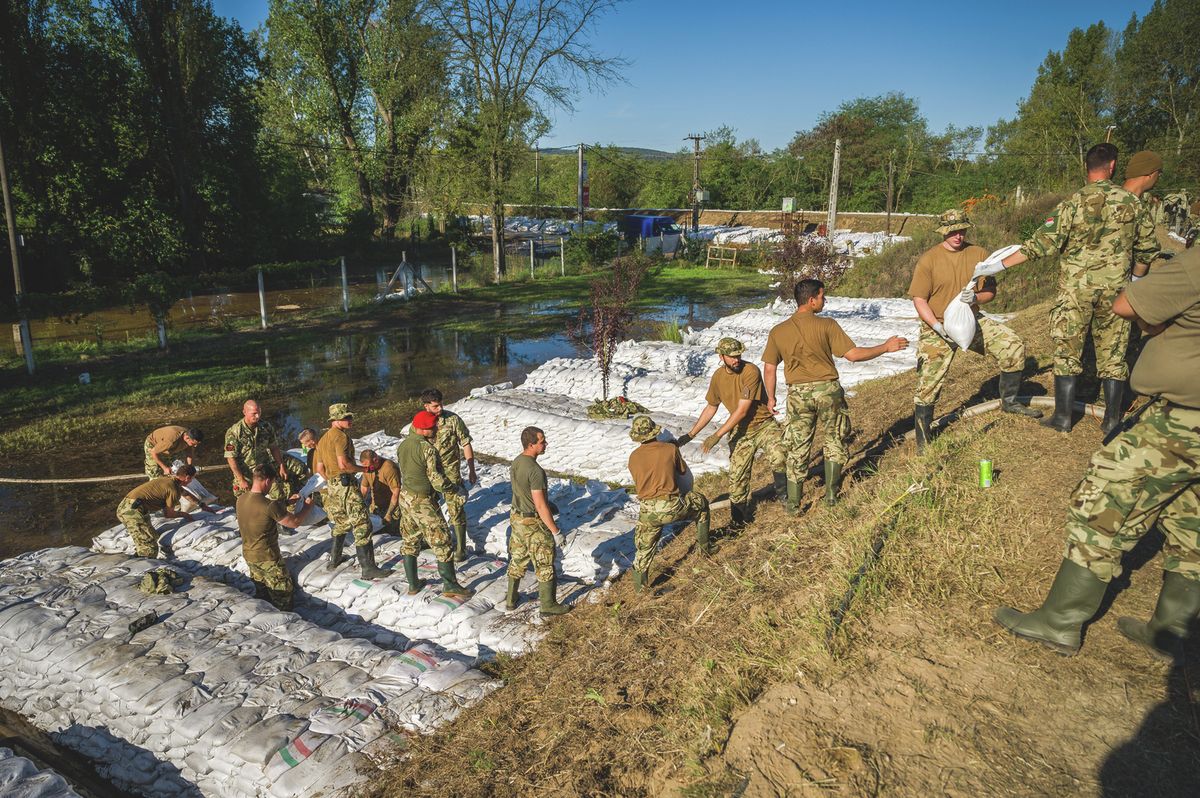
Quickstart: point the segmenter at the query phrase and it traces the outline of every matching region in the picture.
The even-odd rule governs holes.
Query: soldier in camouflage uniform
[[[544,432],[536,427],[528,427],[521,432],[522,453],[514,459],[510,470],[513,499],[510,514],[511,532],[508,544],[509,560],[507,579],[506,610],[515,610],[519,603],[519,583],[531,561],[539,584],[540,612],[544,615],[559,615],[570,611],[571,607],[557,602],[557,576],[554,565],[556,546],[561,547],[566,542],[554,519],[557,509],[548,499],[548,482],[545,472],[536,461],[546,451],[547,443]]]
[[[235,512],[242,544],[243,554],[255,592],[255,597],[266,600],[280,610],[289,611],[293,608],[294,584],[278,545],[279,525],[295,528],[301,525],[310,511],[312,503],[311,496],[303,503],[297,513],[289,513],[283,500],[270,500],[265,497],[275,479],[273,469],[261,464],[251,469],[252,486],[250,491],[243,493],[237,500]]]
[[[767,396],[759,368],[741,359],[746,347],[736,339],[727,337],[720,340],[715,349],[722,363],[712,375],[706,399],[707,405],[689,432],[679,438],[677,446],[685,445],[703,430],[716,414],[719,405],[724,405],[729,415],[723,424],[703,442],[702,450],[706,453],[725,435],[729,435],[729,495],[731,506],[732,530],[742,529],[751,520],[750,483],[753,460],[759,449],[763,450],[772,467],[777,497],[782,498],[786,492],[786,459],[783,447],[781,427],[766,409]]]
[[[1150,210],[1160,241],[1165,248],[1169,246],[1171,251],[1175,252],[1194,246],[1200,227],[1197,223],[1196,207],[1199,203],[1193,204],[1188,192],[1183,190],[1165,194],[1161,201],[1151,196]]]
[[[664,525],[695,518],[698,550],[707,557],[717,552],[718,546],[710,541],[710,515],[708,499],[697,491],[681,492],[676,479],[688,470],[676,443],[655,440],[663,429],[648,416],[640,415],[633,418],[629,438],[640,444],[629,457],[628,468],[633,478],[640,508],[634,538],[636,550],[633,568],[634,589],[639,592],[652,583],[650,572]]]
[[[467,487],[463,482],[460,463],[464,459],[468,468],[468,484],[472,485],[477,482],[475,463],[469,430],[460,416],[443,408],[443,394],[435,387],[423,392],[421,398],[425,410],[438,417],[437,437],[433,442],[439,456],[445,476],[454,489],[441,494],[454,533],[455,543],[454,561],[461,562],[466,560],[467,523],[465,509]]]
[[[1107,412],[1101,427],[1107,433],[1119,424],[1123,410],[1125,381],[1128,374],[1126,355],[1130,334],[1130,323],[1112,313],[1112,304],[1129,279],[1132,264],[1136,273],[1144,273],[1159,251],[1150,217],[1136,196],[1111,182],[1117,159],[1116,146],[1102,142],[1087,152],[1088,185],[1060,204],[1042,226],[1017,252],[1002,261],[1005,269],[1033,258],[1061,255],[1057,300],[1051,312],[1051,333],[1055,347],[1055,414],[1041,423],[1064,433],[1073,427],[1073,410],[1086,336],[1090,329]]]
[[[192,515],[175,509],[181,500],[182,489],[192,482],[197,471],[194,466],[185,464],[173,475],[158,477],[140,485],[128,493],[119,504],[116,513],[117,519],[125,526],[133,540],[136,556],[156,559],[159,549],[158,536],[150,522],[150,514],[161,510],[166,518],[182,518],[190,522],[194,520]],[[202,504],[201,509],[208,511],[208,507]]]
[[[1075,490],[1068,515],[1066,552],[1057,576],[1041,608],[1027,614],[1005,607],[998,609],[994,620],[1015,634],[1069,654],[1079,649],[1081,626],[1097,612],[1110,581],[1122,572],[1121,559],[1156,523],[1164,533],[1164,579],[1157,606],[1149,623],[1121,617],[1117,625],[1121,633],[1167,660],[1200,612],[1200,251],[1192,249],[1156,267],[1147,278],[1129,286],[1114,304],[1114,312],[1137,323],[1149,337],[1134,369],[1130,383],[1136,392],[1152,397],[1140,416],[1093,456],[1088,472]]]
[[[329,406],[330,429],[319,440],[314,453],[314,464],[317,471],[327,482],[323,507],[331,522],[332,546],[327,569],[332,570],[341,563],[346,533],[352,532],[356,548],[356,556],[364,579],[376,579],[387,576],[390,572],[377,566],[371,537],[372,527],[368,511],[356,479],[356,474],[367,470],[355,463],[353,444],[349,436],[353,423],[353,415],[345,403],[336,403]]]
[[[771,329],[763,355],[763,378],[767,395],[767,410],[773,415],[775,411],[778,367],[782,363],[788,388],[786,425],[783,436],[786,453],[786,507],[789,514],[799,515],[803,484],[817,424],[822,422],[824,429],[826,502],[835,503],[843,468],[849,457],[845,447],[851,431],[850,419],[833,357],[843,357],[853,362],[871,360],[887,352],[900,351],[908,346],[907,340],[896,335],[873,347],[857,347],[835,320],[816,315],[825,307],[824,285],[820,280],[808,279],[797,282],[793,293],[798,310],[788,319]]]
[[[271,423],[262,419],[261,409],[256,400],[247,400],[242,407],[243,418],[229,428],[225,434],[224,447],[224,456],[233,476],[232,487],[235,498],[249,490],[250,484],[249,472],[255,465],[264,464],[276,470],[281,479],[272,486],[270,499],[285,498],[287,473],[284,468],[279,436]]]
[[[435,492],[448,493],[456,489],[445,476],[433,443],[437,434],[438,417],[424,410],[417,413],[410,426],[410,432],[397,449],[396,459],[401,473],[400,518],[405,572],[409,586],[408,593],[415,596],[425,583],[417,577],[417,557],[420,553],[422,537],[428,542],[436,557],[444,595],[470,597],[475,593],[457,583],[452,558],[452,538],[444,517],[434,498]]]
[[[1022,340],[1006,325],[980,314],[978,307],[994,299],[997,289],[993,278],[973,279],[976,265],[990,255],[986,250],[967,241],[966,234],[973,226],[966,213],[956,208],[941,213],[936,231],[943,236],[943,241],[928,250],[917,260],[908,293],[921,322],[917,358],[918,383],[914,398],[914,426],[918,453],[923,450],[930,437],[935,404],[958,347],[945,331],[943,324],[947,306],[957,298],[972,308],[977,324],[976,335],[970,347],[971,351],[991,356],[1000,366],[999,390],[1002,411],[1039,419],[1042,414],[1018,402],[1017,397],[1025,361],[1025,348]]]
[[[177,456],[183,456],[183,462],[192,466],[199,445],[203,439],[203,435],[199,430],[175,425],[169,425],[155,430],[144,440],[144,469],[147,479],[154,479],[171,473],[171,462]]]

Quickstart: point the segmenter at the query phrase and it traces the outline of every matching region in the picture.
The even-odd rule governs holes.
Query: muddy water
[[[473,387],[510,380],[518,385],[528,373],[550,358],[580,356],[583,352],[562,332],[521,335],[492,333],[477,323],[470,333],[445,326],[402,327],[380,332],[333,336],[316,334],[292,337],[288,345],[231,353],[221,357],[231,366],[259,365],[271,383],[281,387],[275,396],[262,397],[265,415],[283,432],[290,447],[302,426],[324,428],[328,404],[344,401],[359,413],[370,411],[355,430],[361,435],[382,428],[395,432],[412,417],[421,390],[436,385],[450,403],[466,395]],[[113,513],[119,501],[138,482],[36,486],[0,485],[0,558],[48,546],[89,545],[92,535],[116,523]],[[87,450],[45,459],[48,476],[64,478],[140,472],[144,431],[129,428]],[[675,318],[682,325],[705,326],[720,317],[766,301],[766,293],[695,303],[683,298],[643,312],[630,334],[634,338],[656,337],[658,323]],[[205,408],[175,422],[197,425],[208,436],[200,458],[202,464],[220,464],[223,431],[241,416],[238,406]],[[509,309],[494,319],[495,329],[514,329],[512,315],[551,323],[530,324],[532,328],[564,330],[565,318],[563,303],[547,302]],[[227,504],[232,501],[227,470],[201,474],[201,481]],[[163,372],[171,372],[172,363],[163,363]],[[10,467],[5,473],[19,475]]]

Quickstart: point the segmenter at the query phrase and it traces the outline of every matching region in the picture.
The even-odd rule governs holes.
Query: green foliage
[[[598,229],[574,234],[565,240],[566,257],[569,262],[580,265],[586,269],[596,269],[616,257],[618,251],[619,239],[615,232]]]

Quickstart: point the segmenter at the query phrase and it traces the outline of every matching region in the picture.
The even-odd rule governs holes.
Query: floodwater
[[[381,422],[356,426],[357,435],[373,432],[382,427],[395,434],[411,417],[422,389],[438,386],[448,404],[468,394],[473,387],[509,381],[519,385],[528,373],[549,359],[586,354],[565,334],[566,310],[562,302],[543,302],[496,312],[495,329],[514,330],[512,315],[553,323],[536,325],[537,330],[558,329],[563,332],[518,335],[488,332],[486,324],[474,324],[470,333],[447,326],[399,327],[376,332],[341,335],[308,334],[288,337],[289,344],[225,354],[230,366],[260,365],[269,382],[280,385],[277,396],[263,401],[264,414],[286,437],[286,446],[294,446],[297,433],[306,426],[324,429],[328,404],[345,401],[356,411],[377,410]],[[137,481],[31,486],[0,484],[0,559],[47,546],[90,545],[90,537],[115,523],[115,506]],[[103,444],[104,457],[62,451],[41,461],[37,473],[64,478],[140,472],[144,431],[122,430]],[[683,326],[703,327],[730,313],[766,302],[768,292],[725,297],[700,304],[682,297],[643,312],[629,333],[632,338],[656,337],[658,324],[675,318]],[[223,431],[240,418],[240,407],[212,407],[175,422],[198,426],[207,436],[199,458],[202,465],[220,463]],[[200,481],[226,504],[232,501],[227,471],[202,473]],[[234,307],[252,301],[257,313],[257,293],[229,296]],[[300,292],[279,292],[281,299],[298,299]],[[166,374],[174,368],[168,357],[161,366]],[[115,318],[123,311],[108,311]]]

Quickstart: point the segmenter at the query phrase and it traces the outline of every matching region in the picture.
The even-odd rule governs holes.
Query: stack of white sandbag
[[[361,780],[371,769],[371,757],[391,742],[391,728],[422,733],[446,722],[499,684],[428,644],[401,653],[343,637],[221,584],[195,577],[178,594],[146,595],[136,588],[144,572],[163,563],[67,547],[32,552],[0,563],[0,704],[55,736],[56,741],[95,760],[99,772],[118,786],[147,796],[289,796],[336,792]],[[133,632],[130,623],[147,617],[151,624]]]
[[[0,798],[79,798],[79,796],[62,776],[50,770],[40,770],[32,761],[16,755],[9,748],[0,748]]]

